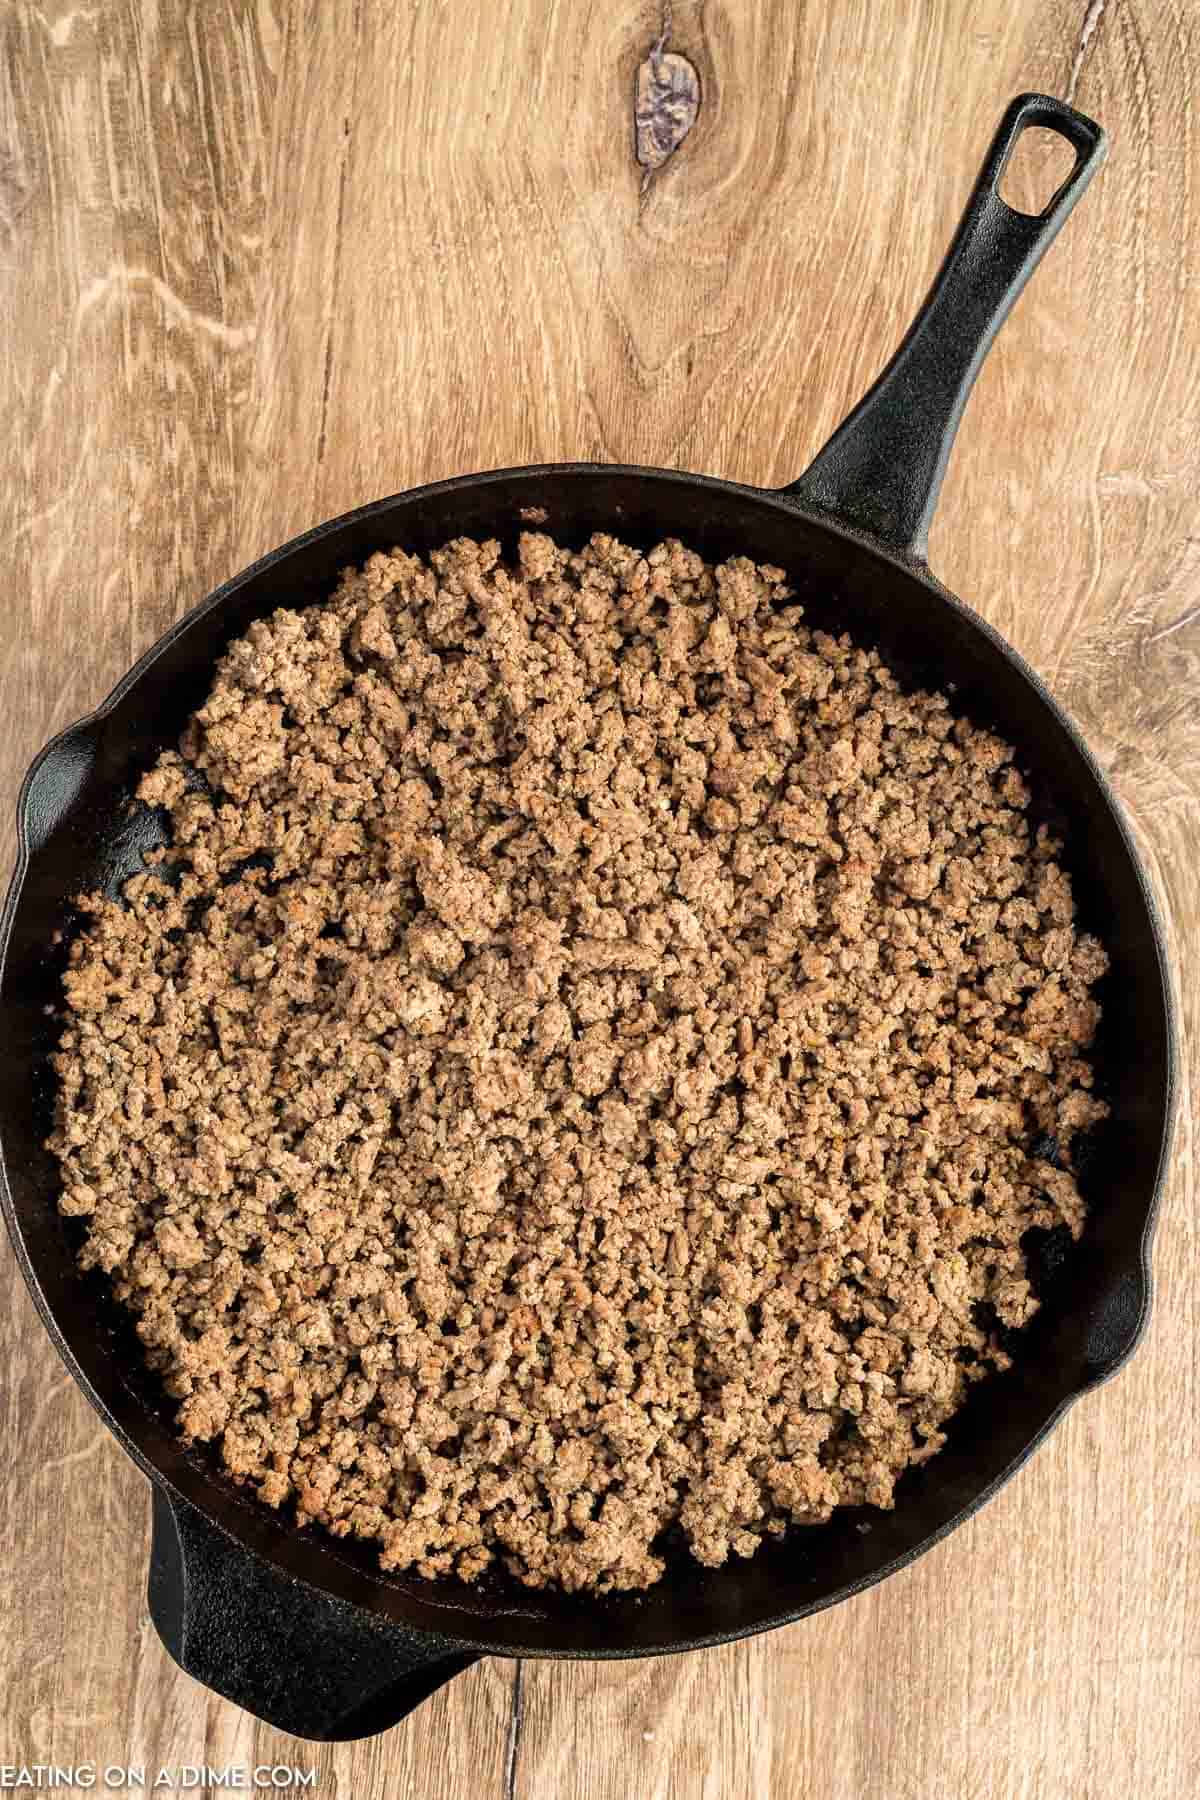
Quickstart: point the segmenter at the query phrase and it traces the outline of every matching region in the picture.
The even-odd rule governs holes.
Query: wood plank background
[[[1016,312],[972,399],[933,538],[933,566],[1031,657],[1081,723],[1127,804],[1171,926],[1192,1059],[1196,1054],[1200,931],[1200,17],[1181,0],[676,0],[669,42],[700,70],[702,111],[682,149],[645,185],[633,156],[633,75],[663,20],[649,0],[5,0],[0,15],[0,777],[5,834],[20,772],[45,737],[96,703],[140,651],[207,589],[292,532],[371,497],[471,467],[591,456],[687,466],[768,484],[794,477],[894,344],[933,270],[1002,104],[1027,87],[1070,96],[1110,129],[1113,157]],[[148,1494],[58,1366],[5,1252],[0,1320],[0,1762],[317,1763],[321,1793],[350,1800],[803,1795],[813,1800],[1181,1797],[1200,1790],[1196,1182],[1189,1107],[1156,1253],[1157,1309],[1149,1340],[1127,1373],[1083,1402],[999,1500],[911,1570],[815,1621],[721,1651],[635,1666],[482,1663],[381,1740],[321,1751],[270,1731],[193,1685],[165,1657],[145,1617]]]

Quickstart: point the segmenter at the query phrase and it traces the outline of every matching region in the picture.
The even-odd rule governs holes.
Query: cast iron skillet
[[[1149,1304],[1148,1248],[1174,1103],[1173,1023],[1162,932],[1127,829],[1095,762],[1036,676],[990,627],[937,583],[924,561],[928,526],[964,401],[994,333],[1106,153],[1102,130],[1057,100],[1024,95],[1007,110],[946,261],[919,318],[885,373],[799,481],[776,493],[670,470],[573,464],[469,475],[382,500],[304,534],[227,583],[160,639],[96,712],[55,739],[33,764],[20,795],[20,857],[0,931],[0,1130],[5,1214],[29,1289],[70,1372],[153,1485],[150,1611],[167,1648],[193,1676],[272,1723],[310,1738],[350,1738],[386,1728],[482,1653],[617,1658],[710,1645],[795,1620],[861,1590],[926,1550],[999,1488],[1077,1396],[1114,1372],[1135,1347]],[[76,1268],[74,1226],[56,1212],[56,1167],[43,1147],[53,1106],[52,1050],[72,895],[122,881],[160,831],[154,815],[126,804],[139,777],[205,696],[216,657],[256,616],[325,597],[341,569],[393,544],[424,552],[459,534],[513,540],[527,507],[545,508],[548,529],[576,546],[602,528],[644,547],[672,533],[714,560],[738,552],[783,565],[802,588],[809,618],[880,646],[902,673],[954,691],[955,704],[1017,744],[1040,814],[1064,834],[1083,924],[1101,935],[1112,956],[1097,1058],[1112,1112],[1081,1175],[1093,1213],[1083,1242],[1067,1255],[1053,1233],[1033,1247],[1043,1305],[1011,1371],[977,1388],[939,1457],[903,1478],[894,1512],[850,1511],[714,1572],[672,1553],[666,1578],[645,1596],[601,1598],[530,1592],[498,1576],[477,1586],[381,1576],[370,1549],[291,1529],[175,1440],[170,1407],[144,1369],[127,1319]],[[1039,218],[1013,212],[996,191],[1016,138],[1029,125],[1056,130],[1077,152],[1074,169]]]

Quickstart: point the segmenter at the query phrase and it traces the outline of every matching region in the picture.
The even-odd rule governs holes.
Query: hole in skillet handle
[[[954,239],[925,302],[898,350],[862,401],[845,420],[799,480],[780,490],[809,508],[858,529],[919,564],[926,563],[929,529],[958,425],[983,359],[1020,293],[1107,154],[1107,137],[1097,124],[1054,97],[1027,93],[1011,102],[992,141]],[[1074,167],[1037,217],[1016,211],[998,191],[1019,138],[1029,128],[1053,131],[1075,150]]]
[[[998,191],[1002,200],[1014,211],[1029,217],[1040,217],[1055,200],[1065,181],[1074,170],[1079,157],[1060,135],[1044,127],[1030,126],[1023,131],[1013,145],[1004,171],[998,182]]]
[[[277,1728],[314,1741],[346,1741],[378,1733],[398,1723],[442,1685],[479,1659],[476,1653],[428,1634],[408,1631],[279,1572],[204,1518],[194,1507],[152,1484],[153,1522],[148,1588],[149,1611],[162,1642],[175,1661],[196,1680]]]

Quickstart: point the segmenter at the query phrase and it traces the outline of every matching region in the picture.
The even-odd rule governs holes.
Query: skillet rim
[[[1179,1099],[1178,1017],[1164,922],[1121,805],[1079,730],[1034,669],[993,625],[938,580],[921,557],[906,553],[783,490],[683,470],[603,462],[565,462],[513,466],[454,476],[384,496],[312,526],[245,566],[191,607],[153,642],[94,709],[59,732],[38,752],[26,772],[17,799],[17,854],[0,921],[0,977],[1,982],[32,855],[30,813],[38,775],[68,741],[95,733],[163,654],[201,619],[218,610],[252,579],[339,530],[404,506],[493,484],[568,478],[623,478],[720,493],[764,505],[866,552],[895,573],[915,581],[983,637],[1010,664],[1072,742],[1113,823],[1138,887],[1159,978],[1154,1007],[1161,1011],[1165,1057],[1158,1155],[1137,1250],[1138,1307],[1120,1351],[1053,1405],[1019,1451],[950,1518],[881,1566],[833,1591],[750,1624],[649,1644],[591,1647],[544,1642],[565,1630],[562,1620],[505,1605],[486,1617],[489,1625],[516,1627],[505,1642],[459,1631],[453,1615],[475,1622],[483,1616],[442,1600],[400,1593],[406,1610],[443,1614],[440,1625],[412,1624],[364,1598],[361,1579],[331,1582],[300,1576],[274,1553],[278,1546],[252,1545],[177,1483],[109,1409],[80,1366],[42,1286],[15,1210],[0,1131],[0,1203],[18,1265],[37,1310],[70,1374],[127,1454],[168,1501],[192,1508],[240,1554],[263,1561],[270,1573],[352,1606],[387,1627],[439,1642],[483,1654],[611,1661],[711,1647],[782,1627],[855,1596],[923,1555],[979,1510],[1016,1473],[1081,1396],[1122,1369],[1144,1336],[1152,1301],[1151,1251],[1162,1203]],[[321,1556],[321,1572],[355,1578],[359,1573],[333,1554]],[[310,1550],[328,1547],[283,1526],[279,1539]],[[524,1620],[540,1631],[543,1641],[526,1641],[519,1631]],[[262,1510],[247,1501],[247,1517],[256,1518]],[[380,1597],[398,1590],[377,1582]]]

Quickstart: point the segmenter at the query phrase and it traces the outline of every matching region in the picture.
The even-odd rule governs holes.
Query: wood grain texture
[[[0,15],[0,775],[5,843],[19,774],[44,738],[92,705],[175,616],[251,558],[309,524],[382,493],[472,467],[587,456],[686,466],[769,484],[793,477],[885,359],[927,284],[1003,102],[1028,87],[1067,94],[1110,129],[1114,156],[1008,325],[970,404],[932,540],[933,566],[1021,648],[1074,712],[1125,800],[1169,922],[1186,1025],[1185,1108],[1155,1261],[1158,1305],[1147,1344],[1121,1378],[1082,1402],[1001,1498],[913,1568],[853,1602],[781,1634],[698,1656],[628,1666],[482,1663],[382,1740],[318,1751],[266,1729],[192,1685],[162,1652],[144,1613],[147,1493],[56,1363],[6,1253],[0,1342],[0,1761],[317,1762],[322,1796],[618,1800],[630,1795],[984,1800],[1191,1796],[1200,1789],[1195,1060],[1200,1031],[1200,185],[1200,17],[1186,0],[676,0],[669,43],[699,70],[702,108],[680,150],[646,182],[632,152],[634,76],[662,24],[650,0],[197,0],[7,1]]]

